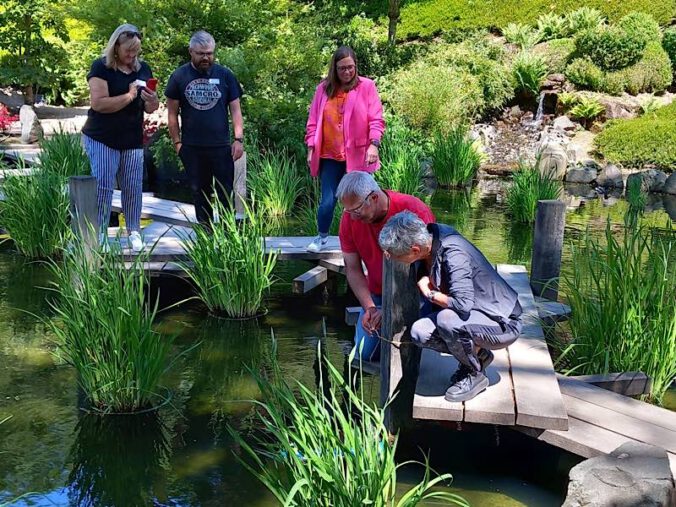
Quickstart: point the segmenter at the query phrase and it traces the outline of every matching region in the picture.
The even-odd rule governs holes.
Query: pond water
[[[312,385],[315,381],[315,360],[318,341],[337,368],[346,368],[345,352],[351,344],[352,330],[343,323],[344,307],[353,304],[341,281],[336,295],[325,296],[320,289],[306,296],[291,296],[290,281],[309,266],[299,262],[281,263],[277,270],[278,282],[267,301],[268,313],[258,320],[239,322],[210,318],[198,304],[187,304],[162,314],[158,326],[162,332],[176,335],[175,354],[201,344],[180,357],[164,380],[173,393],[170,402],[156,413],[134,416],[88,417],[80,409],[83,397],[77,388],[75,371],[52,360],[50,337],[41,319],[51,314],[42,288],[50,282],[44,266],[26,262],[6,244],[0,247],[0,421],[11,416],[0,428],[0,504],[49,506],[224,505],[273,506],[276,501],[237,461],[226,424],[243,430],[251,426],[251,400],[257,396],[257,389],[245,366],[260,368],[270,363],[272,329],[277,343],[277,356],[285,376]],[[565,496],[568,471],[579,458],[505,428],[449,425],[422,423],[400,435],[399,460],[423,459],[422,449],[429,454],[435,470],[454,474],[452,490],[461,494],[475,506],[559,506]],[[431,203],[439,221],[454,224],[496,263],[528,264],[532,239],[529,226],[510,225],[499,195],[474,192],[437,192]],[[608,207],[596,199],[567,215],[566,238],[571,239],[588,226],[600,232],[607,217],[621,222],[623,202]],[[174,278],[153,279],[152,292],[159,295],[164,306],[188,296],[186,285]],[[410,467],[400,473],[402,489],[420,480],[420,469]],[[379,379],[367,375],[363,380],[366,392],[377,398]],[[651,220],[665,220],[666,213],[660,209],[649,214]],[[563,271],[570,270],[569,251],[565,249]]]

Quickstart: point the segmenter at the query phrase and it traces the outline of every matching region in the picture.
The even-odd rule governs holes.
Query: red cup
[[[147,81],[146,85],[148,89],[152,91],[156,91],[156,89],[158,81],[156,78],[149,78]]]

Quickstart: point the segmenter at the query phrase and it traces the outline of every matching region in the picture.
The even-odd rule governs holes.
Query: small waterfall
[[[534,122],[539,123],[541,123],[543,119],[544,115],[544,103],[545,93],[541,92],[539,96],[539,99],[537,111],[534,120]]]

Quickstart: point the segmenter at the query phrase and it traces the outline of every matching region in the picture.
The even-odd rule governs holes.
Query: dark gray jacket
[[[433,284],[443,293],[450,295],[450,307],[464,320],[468,319],[470,310],[480,311],[496,322],[507,323],[510,319],[519,317],[522,309],[518,303],[518,295],[497,272],[481,252],[470,242],[452,227],[444,224],[430,224],[426,227],[433,237],[432,250],[432,263],[429,276]]]

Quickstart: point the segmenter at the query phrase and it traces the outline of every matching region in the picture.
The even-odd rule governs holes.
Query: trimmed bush
[[[604,129],[595,139],[595,144],[598,150],[609,162],[621,164],[627,167],[639,167],[647,163],[653,163],[669,169],[676,169],[676,102],[661,108],[650,115],[628,120],[617,120],[608,123]]]
[[[559,39],[553,39],[537,45],[531,50],[533,53],[542,57],[545,63],[549,73],[564,73],[567,65],[571,57],[575,50],[575,41],[571,38],[563,38]]]
[[[633,12],[620,19],[618,26],[633,38],[642,40],[647,44],[651,42],[661,42],[662,38],[662,34],[658,23],[651,15],[641,12]]]
[[[604,80],[604,75],[601,69],[597,66],[588,58],[576,58],[567,66],[565,73],[566,77],[579,88],[593,90],[598,90],[601,86]]]
[[[544,59],[540,56],[531,52],[521,51],[513,61],[512,73],[515,83],[515,87],[517,92],[529,97],[537,96],[543,81],[547,74],[547,68]]]
[[[640,61],[631,66],[616,72],[607,74],[605,78],[606,81],[614,79],[623,84],[623,89],[629,93],[634,95],[645,92],[662,92],[668,88],[672,80],[671,63],[668,55],[658,42],[650,42],[647,47],[644,54]],[[611,88],[608,86],[608,92],[611,93]]]
[[[635,63],[640,59],[646,46],[646,42],[641,34],[627,32],[616,26],[602,26],[585,31],[576,38],[576,49],[581,55],[588,56],[592,62],[604,70],[619,70]]]
[[[676,26],[672,26],[665,30],[663,36],[662,42],[662,46],[668,55],[670,59],[672,67],[672,72],[676,78]]]

